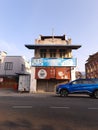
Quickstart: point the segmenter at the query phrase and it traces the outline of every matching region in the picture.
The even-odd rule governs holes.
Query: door
[[[21,91],[29,91],[30,89],[30,75],[20,75],[19,78],[19,83],[18,90]]]
[[[77,80],[72,82],[71,81],[70,88],[70,92],[73,93],[82,92],[83,91],[85,86],[84,87],[84,83],[83,85],[81,80]]]

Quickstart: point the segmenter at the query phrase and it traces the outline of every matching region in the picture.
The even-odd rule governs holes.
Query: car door
[[[83,88],[85,92],[91,93],[93,91],[95,84],[93,80],[91,79],[87,79],[89,80],[85,80],[83,84]]]
[[[76,80],[72,82],[71,83],[70,92],[73,93],[75,93],[83,91],[83,85],[81,80]]]

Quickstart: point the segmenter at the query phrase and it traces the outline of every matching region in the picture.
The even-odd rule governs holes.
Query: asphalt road
[[[55,94],[30,94],[18,94],[20,95],[10,96],[0,96],[0,130],[98,130],[98,99],[92,99],[86,96],[70,96],[66,98],[62,98],[57,96],[55,96]]]

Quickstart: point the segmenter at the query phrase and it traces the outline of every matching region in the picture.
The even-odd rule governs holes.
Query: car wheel
[[[98,98],[98,91],[97,89],[94,93],[94,97],[97,98]]]
[[[94,98],[94,94],[90,94],[88,95],[92,98]]]
[[[60,96],[64,96],[64,97],[68,96],[68,91],[65,89],[63,89],[62,91],[61,89]]]

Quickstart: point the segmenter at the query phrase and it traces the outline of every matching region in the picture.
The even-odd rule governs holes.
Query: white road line
[[[70,107],[58,106],[52,106],[49,108],[54,109],[69,109]]]
[[[12,108],[17,109],[21,109],[19,108],[26,109],[24,108],[28,109],[26,108],[32,108],[32,106],[12,106]]]
[[[90,110],[98,110],[98,108],[87,108]]]

